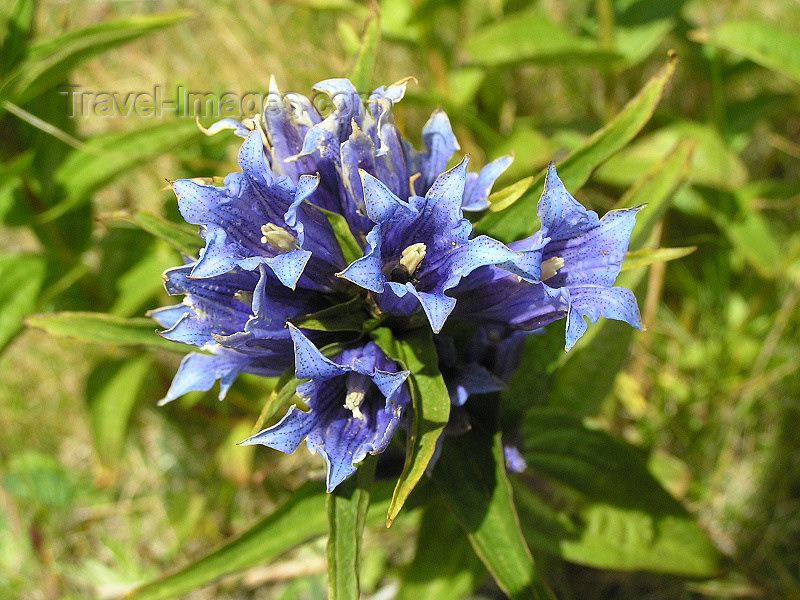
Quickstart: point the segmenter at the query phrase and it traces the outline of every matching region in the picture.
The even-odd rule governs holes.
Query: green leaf
[[[87,399],[90,423],[95,449],[102,464],[107,467],[114,468],[122,455],[129,419],[141,388],[151,374],[153,363],[152,356],[147,354],[125,361],[102,362],[92,371],[87,382]]]
[[[450,514],[443,502],[437,502],[428,506],[423,513],[418,532],[414,559],[404,572],[401,587],[397,595],[396,600],[458,600],[469,596],[484,577],[486,572],[481,562],[475,554],[463,530]]]
[[[643,453],[603,431],[587,428],[580,419],[559,409],[534,408],[526,415],[523,425],[525,455],[529,468],[580,493],[588,501],[580,501],[573,511],[564,511],[560,514],[525,492],[521,486],[517,489],[523,526],[531,545],[569,560],[596,567],[620,570],[645,570],[702,577],[712,576],[719,571],[721,557],[704,532],[680,504],[665,491],[650,473]]]
[[[362,538],[374,475],[376,462],[376,457],[369,455],[359,467],[355,475],[340,483],[334,491],[328,495],[327,501],[328,531],[327,553],[328,569],[328,597],[332,599],[347,599],[359,597],[359,564]]]
[[[730,216],[712,206],[712,218],[734,247],[737,253],[751,265],[759,275],[765,278],[774,278],[781,272],[782,264],[782,253],[771,227],[765,217],[755,209],[745,209],[738,211],[738,215]]]
[[[491,193],[488,198],[489,206],[488,210],[491,212],[498,212],[506,208],[521,198],[530,187],[533,182],[533,176],[529,176],[496,192]]]
[[[324,331],[353,331],[358,332],[364,330],[364,322],[370,317],[364,310],[364,302],[362,297],[355,297],[347,301],[308,315],[293,318],[289,321],[294,325],[304,329]]]
[[[22,328],[23,324],[23,318],[35,310],[38,296],[46,275],[46,262],[43,257],[25,254],[1,254],[0,259],[0,350],[4,349]]]
[[[696,142],[690,138],[681,141],[675,147],[663,160],[657,163],[624,194],[615,208],[627,208],[644,205],[644,209],[637,214],[636,225],[630,240],[629,251],[635,251],[644,247],[648,242],[656,225],[666,213],[674,193],[684,182],[687,178]]]
[[[624,272],[658,263],[674,260],[687,256],[697,250],[696,246],[688,247],[654,248],[646,248],[633,252],[627,252],[621,271]]]
[[[596,171],[595,179],[618,186],[628,185],[636,180],[640,173],[650,170],[670,152],[682,140],[689,138],[695,140],[697,148],[694,152],[688,179],[693,183],[726,190],[736,190],[748,180],[747,168],[741,158],[728,145],[717,130],[713,126],[689,121],[678,121],[661,128],[643,137],[610,159]]]
[[[342,251],[345,261],[349,264],[363,256],[363,252],[352,233],[346,219],[343,215],[317,207],[324,215],[330,224]]]
[[[35,155],[33,151],[29,150],[0,165],[0,222],[10,224],[20,212],[27,212],[29,208],[21,204],[19,191],[23,184],[23,174],[30,169]]]
[[[306,483],[298,489],[280,507],[245,531],[204,557],[170,574],[161,577],[134,590],[126,596],[126,600],[170,600],[207,585],[224,576],[258,565],[263,565],[281,554],[308,540],[322,535],[326,532],[327,522],[325,505],[326,497],[324,486],[321,482]],[[388,506],[391,487],[387,482],[375,485],[367,518],[368,523],[376,523],[382,519]]]
[[[356,90],[361,93],[371,92],[371,77],[375,66],[381,34],[381,21],[379,11],[374,11],[365,23],[358,52],[355,57],[353,65],[348,75]]]
[[[601,63],[608,63],[620,58],[617,53],[603,48],[593,39],[574,36],[550,20],[541,12],[525,12],[515,14],[478,30],[466,41],[465,49],[472,64],[494,67],[525,62],[562,62],[566,60],[587,61]]]
[[[55,179],[63,187],[64,197],[61,202],[39,215],[40,222],[53,220],[90,201],[92,195],[117,177],[128,172],[135,167],[203,135],[193,121],[176,119],[132,131],[112,132],[96,136],[84,144],[82,149],[71,152],[55,172]]]
[[[667,86],[675,69],[676,57],[672,54],[662,71],[651,79],[611,122],[597,132],[582,146],[573,152],[558,165],[558,172],[567,190],[574,194],[586,181],[594,169],[629,143],[650,119]],[[545,174],[543,173],[532,182],[531,191],[504,211],[485,215],[476,225],[477,232],[485,233],[502,240],[511,241],[531,234],[531,220],[536,214],[536,203],[543,187]]]
[[[387,328],[379,328],[372,332],[375,341],[388,356],[397,360],[410,371],[409,382],[412,403],[411,424],[404,467],[396,485],[387,516],[387,528],[396,518],[408,497],[423,475],[434,454],[437,441],[449,419],[450,409],[450,400],[448,391],[438,367],[438,358],[430,329],[423,328],[416,329],[394,338]]]
[[[62,312],[56,313],[30,315],[24,322],[29,326],[40,328],[52,335],[71,338],[87,342],[153,347],[183,353],[200,350],[193,347],[168,341],[157,335],[155,322],[146,318],[125,318],[102,313],[84,312]]]
[[[5,23],[6,28],[0,48],[0,77],[6,74],[22,60],[27,52],[27,46],[32,30],[35,11],[35,0],[17,0]]]
[[[509,481],[506,475],[500,431],[493,433],[486,429],[485,423],[496,420],[496,414],[472,419],[473,429],[465,435],[449,437],[442,446],[442,451],[433,474],[434,480],[452,514],[466,532],[473,548],[504,593],[511,598],[555,598],[537,573],[530,553],[521,532]]]
[[[157,242],[152,244],[139,256],[137,261],[123,274],[116,280],[116,287],[117,297],[109,312],[114,315],[127,317],[142,313],[142,307],[163,290],[163,281],[157,275],[176,265],[176,258],[173,252],[163,244]]]
[[[81,29],[71,31],[31,46],[27,57],[8,76],[0,86],[0,95],[19,105],[23,104],[50,88],[67,80],[71,71],[83,62],[112,48],[123,45],[153,31],[174,25],[186,19],[191,13],[184,11],[150,15],[138,15],[109,22],[92,25]]]
[[[157,238],[166,242],[182,254],[186,256],[195,256],[198,250],[203,244],[196,227],[190,226],[184,223],[178,223],[171,221],[147,211],[138,211],[134,214],[114,213],[107,216],[107,220],[113,221],[117,220],[134,224]]]
[[[690,39],[728,50],[800,83],[800,35],[793,31],[784,31],[756,21],[724,21],[714,28],[707,30],[697,30],[690,33]]]

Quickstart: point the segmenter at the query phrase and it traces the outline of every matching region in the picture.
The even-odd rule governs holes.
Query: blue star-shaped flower
[[[296,184],[289,177],[273,175],[264,153],[263,139],[258,131],[249,134],[240,151],[239,162],[243,172],[228,174],[222,187],[201,184],[191,180],[177,180],[173,185],[182,215],[187,222],[201,226],[206,245],[192,271],[191,277],[210,277],[238,268],[252,270],[265,263],[287,287],[294,288],[308,266],[307,280],[321,289],[329,287],[331,274],[344,264],[340,249],[326,220],[314,208],[304,201],[314,193],[318,185],[318,176],[302,175]]]
[[[165,329],[160,335],[169,340],[202,348],[206,353],[191,353],[185,357],[162,403],[166,403],[190,391],[205,391],[211,388],[216,380],[220,381],[220,400],[224,397],[237,376],[244,371],[264,376],[277,376],[291,366],[294,360],[293,344],[285,324],[288,319],[320,310],[330,305],[326,297],[313,290],[298,288],[291,290],[283,285],[263,263],[256,272],[238,269],[208,278],[191,278],[190,274],[196,265],[191,263],[168,270],[164,275],[166,290],[172,295],[185,294],[183,303],[151,311],[149,315]],[[324,332],[313,332],[315,339],[324,339]]]
[[[310,410],[305,412],[293,405],[279,423],[260,432],[243,441],[243,445],[261,444],[286,453],[293,453],[305,438],[309,449],[322,455],[327,467],[327,490],[331,491],[356,470],[358,464],[369,454],[378,454],[387,447],[411,398],[405,384],[409,371],[397,371],[397,365],[373,343],[345,350],[332,360],[323,356],[313,343],[296,328],[288,324],[295,350],[295,373],[298,378],[310,380],[297,388],[297,394],[304,399]]]
[[[490,324],[528,330],[537,329],[561,318],[567,318],[566,349],[570,349],[587,329],[585,316],[593,323],[602,317],[624,321],[641,330],[640,314],[633,293],[627,289],[613,286],[625,256],[638,208],[609,211],[601,220],[594,211],[586,209],[567,192],[551,163],[546,177],[545,188],[538,205],[538,213],[542,229],[528,238],[509,244],[510,248],[526,255],[529,260],[524,269],[516,269],[513,275],[491,266],[478,269],[452,292],[459,301],[456,317]]]
[[[546,176],[545,187],[538,206],[538,214],[542,227],[541,231],[530,238],[509,245],[516,250],[526,250],[531,246],[540,246],[542,240],[547,240],[542,249],[542,266],[540,279],[548,288],[561,290],[568,304],[566,340],[566,350],[571,348],[587,329],[584,316],[594,323],[601,317],[624,321],[638,329],[642,328],[639,312],[635,297],[630,290],[620,287],[613,287],[626,254],[636,214],[642,207],[608,211],[601,220],[594,211],[588,210],[570,195],[557,175],[555,167],[551,162]]]
[[[367,215],[376,224],[366,237],[367,245],[365,255],[348,266],[339,276],[373,292],[381,309],[394,314],[409,315],[422,307],[434,332],[440,331],[457,300],[444,293],[475,269],[483,265],[500,264],[512,269],[530,259],[527,252],[515,252],[496,240],[483,235],[470,240],[471,224],[463,217],[461,205],[465,187],[467,158],[437,178],[424,197],[412,196],[405,203],[380,181],[361,170],[361,176]]]

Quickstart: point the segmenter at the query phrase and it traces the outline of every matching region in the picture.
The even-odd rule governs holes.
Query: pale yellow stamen
[[[365,415],[360,411],[360,407],[364,400],[369,382],[368,378],[360,373],[349,372],[346,377],[347,394],[346,394],[344,407],[352,412],[354,418],[363,419]]]
[[[408,271],[409,275],[413,275],[419,265],[425,257],[426,253],[426,245],[423,243],[415,243],[403,249],[399,263]]]
[[[564,259],[560,257],[553,257],[542,262],[541,267],[541,282],[555,276],[565,263]]]
[[[262,236],[261,241],[262,244],[268,244],[274,248],[282,252],[287,252],[298,248],[296,238],[289,232],[269,222],[261,227]]]
[[[412,195],[416,195],[415,187],[415,183],[421,176],[421,172],[417,172],[415,173],[409,177],[409,186],[410,194]]]

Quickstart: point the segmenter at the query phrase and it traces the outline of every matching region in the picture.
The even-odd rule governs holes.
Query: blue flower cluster
[[[566,317],[566,349],[571,348],[587,328],[584,316],[594,323],[601,316],[641,326],[635,298],[629,290],[613,286],[628,245],[637,209],[611,211],[601,219],[568,194],[551,164],[537,212],[542,228],[530,237],[507,245],[487,236],[475,236],[463,212],[484,210],[493,184],[512,161],[502,157],[477,172],[467,172],[468,157],[446,169],[459,147],[445,112],[436,110],[422,130],[423,150],[417,150],[398,132],[391,110],[404,96],[407,80],[374,90],[364,102],[348,79],[332,79],[318,83],[313,90],[328,97],[330,110],[324,115],[304,95],[280,93],[273,82],[263,114],[245,122],[223,120],[211,132],[229,128],[245,139],[238,156],[241,173],[230,173],[220,187],[183,179],[173,184],[184,220],[199,227],[205,244],[197,259],[164,273],[168,293],[185,296],[182,303],[151,312],[165,338],[204,350],[186,355],[163,402],[193,390],[209,390],[219,379],[221,399],[240,372],[274,377],[293,367],[297,378],[307,380],[296,389],[308,411],[292,406],[281,421],[244,441],[292,453],[303,440],[326,460],[329,491],[346,478],[366,455],[384,451],[410,403],[407,373],[365,334],[296,328],[290,321],[360,299],[368,318],[432,329],[440,365],[454,405],[462,405],[470,394],[500,390],[512,373],[524,335]],[[459,354],[444,328],[455,320],[470,323],[475,327],[467,358]],[[349,263],[330,215],[343,218],[362,255]]]

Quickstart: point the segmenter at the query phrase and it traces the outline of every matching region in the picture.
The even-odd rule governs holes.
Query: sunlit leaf
[[[450,400],[448,391],[438,367],[438,359],[430,330],[416,329],[394,339],[388,329],[380,328],[372,332],[375,341],[388,356],[401,362],[402,366],[410,371],[408,383],[411,391],[412,407],[410,414],[411,423],[404,467],[396,485],[387,517],[387,527],[396,518],[406,500],[423,475],[434,454],[437,441],[449,419]]]
[[[597,170],[596,178],[601,181],[618,185],[628,185],[634,182],[642,172],[649,170],[662,159],[683,139],[693,139],[696,144],[688,180],[694,183],[722,189],[736,189],[747,180],[747,170],[742,160],[726,143],[717,131],[709,125],[688,121],[678,121],[656,131],[635,142],[615,156],[611,158]]]
[[[629,251],[635,251],[645,246],[651,238],[656,225],[664,215],[671,203],[673,194],[686,180],[689,174],[691,162],[696,145],[692,138],[681,140],[663,160],[657,163],[627,190],[614,208],[644,207],[636,216],[636,225],[630,239]]]
[[[506,474],[500,432],[494,433],[486,429],[487,416],[483,415],[481,420],[473,419],[473,429],[465,434],[448,438],[442,447],[442,452],[432,476],[450,511],[466,532],[473,548],[504,593],[513,598],[547,599],[555,597],[536,571],[533,559],[522,535],[512,496],[511,488]]]
[[[675,55],[671,55],[669,60],[660,73],[653,77],[610,123],[596,133],[582,146],[573,152],[557,166],[559,175],[568,191],[574,194],[586,181],[594,169],[629,143],[649,120],[658,104],[675,69],[676,61]],[[531,220],[536,214],[536,203],[541,193],[544,180],[544,172],[533,181],[531,191],[502,212],[488,214],[476,224],[477,231],[508,241],[520,238],[530,234]]]
[[[704,532],[682,506],[663,489],[648,471],[644,454],[605,432],[586,427],[580,419],[559,409],[537,408],[530,410],[523,423],[525,455],[529,468],[577,491],[589,501],[579,503],[574,514],[567,512],[559,514],[517,487],[526,536],[533,546],[582,564],[618,570],[639,570],[707,577],[717,573],[721,564],[721,556]]]
[[[138,211],[134,214],[120,213],[113,213],[102,218],[111,222],[120,221],[134,224],[156,237],[166,242],[181,253],[187,256],[195,256],[199,248],[203,246],[203,241],[198,234],[197,228],[181,223],[170,221],[147,211]]]
[[[690,37],[694,40],[722,48],[749,59],[765,67],[775,71],[800,83],[800,34],[794,31],[782,30],[757,21],[723,21],[717,26],[707,30],[697,30],[690,33]]]
[[[152,356],[146,354],[126,361],[104,362],[97,366],[89,376],[86,395],[92,436],[97,454],[103,464],[107,467],[114,468],[122,454],[130,416],[143,385],[151,374],[153,363]]]
[[[621,271],[627,271],[658,263],[674,260],[687,256],[697,250],[696,246],[688,247],[652,248],[646,248],[633,252],[627,253]]]
[[[327,549],[328,571],[328,598],[341,600],[359,597],[359,565],[362,539],[374,476],[376,458],[369,455],[359,467],[356,474],[338,485],[334,491],[328,494],[326,506],[328,521],[328,538]]]
[[[55,179],[64,188],[63,200],[39,216],[41,221],[52,220],[90,201],[92,195],[115,178],[141,164],[203,135],[193,121],[176,119],[130,131],[117,131],[99,135],[86,142],[81,150],[73,150],[55,173]]]
[[[23,318],[35,310],[38,295],[46,275],[46,263],[43,257],[25,254],[2,254],[0,258],[0,351],[5,347],[23,327]]]
[[[381,32],[381,22],[380,13],[376,11],[369,18],[365,24],[361,39],[359,48],[348,76],[358,92],[365,93],[371,91],[371,79],[377,56]]]
[[[549,62],[569,60],[576,60],[600,62],[609,62],[619,58],[618,54],[603,48],[593,39],[574,36],[550,20],[545,14],[538,12],[525,12],[512,15],[498,22],[492,23],[472,34],[466,41],[465,48],[471,62],[478,65],[495,66],[526,62]]]
[[[0,96],[9,99],[17,104],[23,104],[49,88],[66,81],[70,71],[85,61],[110,49],[123,45],[148,33],[174,25],[186,19],[191,14],[185,11],[150,15],[137,15],[113,21],[93,25],[64,33],[53,38],[36,43],[30,47],[27,57],[10,73],[0,86]]]
[[[404,572],[402,583],[397,595],[397,600],[459,600],[469,595],[485,575],[486,571],[473,550],[464,532],[442,503],[438,502],[427,506],[420,522],[414,559]]]
[[[349,264],[363,256],[363,252],[361,248],[352,233],[346,219],[343,215],[334,212],[319,208],[330,224],[342,251],[345,261]]]
[[[26,325],[42,329],[52,335],[71,338],[87,342],[154,347],[182,353],[199,350],[193,347],[167,341],[156,334],[157,325],[152,320],[145,318],[124,318],[103,313],[85,312],[62,312],[56,313],[31,315],[25,319]]]
[[[498,212],[508,207],[520,198],[529,188],[534,180],[532,175],[506,187],[490,194],[487,200],[490,204],[489,209],[492,212]]]
[[[124,597],[128,600],[171,600],[191,591],[199,589],[225,576],[254,566],[263,564],[306,541],[324,534],[327,530],[325,485],[321,482],[306,484],[294,492],[282,505],[248,529],[227,542],[215,551],[184,567],[139,587]],[[388,482],[374,485],[367,521],[376,524],[382,520],[389,503],[391,484]]]

